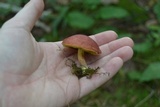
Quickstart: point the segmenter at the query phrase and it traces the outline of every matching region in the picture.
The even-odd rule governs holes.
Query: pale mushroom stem
[[[86,68],[88,68],[87,65],[87,64],[84,57],[84,51],[82,49],[78,49],[78,59],[81,65],[82,66]]]

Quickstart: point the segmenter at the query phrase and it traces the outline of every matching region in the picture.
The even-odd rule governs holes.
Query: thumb
[[[2,28],[6,28],[7,26],[7,28],[18,27],[26,29],[28,31],[32,30],[33,27],[40,16],[44,8],[44,4],[43,0],[30,0],[15,16],[11,19],[9,20],[5,23],[4,24],[2,27]]]

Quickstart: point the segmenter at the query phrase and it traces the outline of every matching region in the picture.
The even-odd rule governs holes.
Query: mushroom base
[[[98,67],[94,69],[89,67],[79,66],[73,61],[74,60],[69,59],[71,62],[71,66],[70,66],[72,70],[71,72],[73,72],[71,73],[75,75],[79,78],[85,77],[86,76],[89,80],[92,76],[92,75],[97,73],[98,69],[100,69],[100,67]]]

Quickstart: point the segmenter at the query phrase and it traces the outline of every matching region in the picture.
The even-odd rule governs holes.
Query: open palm
[[[79,79],[71,73],[71,68],[66,63],[68,58],[72,59],[76,61],[76,56],[74,51],[70,49],[66,49],[62,46],[61,41],[52,43],[42,42],[36,42],[31,33],[30,32],[36,21],[40,15],[44,7],[43,0],[31,0],[17,15],[5,23],[2,27],[0,31],[0,37],[1,41],[0,50],[0,80],[1,78],[0,85],[0,106],[3,107],[62,107],[68,104],[73,102],[87,94],[101,85],[111,78],[118,71],[125,61],[129,60],[132,56],[133,52],[131,47],[133,46],[133,41],[129,38],[116,39],[117,35],[112,31],[103,32],[95,35],[89,36],[95,40],[100,47],[102,54],[99,56],[91,56],[87,57],[87,63],[93,68],[100,67],[99,71],[98,69],[99,74],[109,73],[109,75],[102,75],[94,74],[90,80],[85,77]]]

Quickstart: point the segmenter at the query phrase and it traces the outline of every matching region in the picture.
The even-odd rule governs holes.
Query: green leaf
[[[94,19],[87,15],[83,13],[77,11],[73,11],[69,13],[67,17],[67,22],[70,26],[82,29],[87,29],[93,26],[94,22]]]
[[[160,25],[151,25],[146,27],[150,29],[150,30],[160,32]]]
[[[100,0],[84,0],[83,2],[83,6],[87,9],[96,9],[97,7],[101,2]]]
[[[154,46],[158,47],[159,45],[160,47],[160,26],[158,25],[149,25],[151,26],[146,26],[151,30],[150,33],[151,37],[154,39],[154,43],[153,41]]]
[[[157,17],[160,22],[160,11],[159,13],[160,7],[160,0],[154,7],[153,9],[155,14],[156,14]]]
[[[99,17],[103,19],[119,18],[123,18],[128,16],[130,14],[127,12],[128,11],[120,7],[110,6],[106,6],[108,7],[103,7],[98,10],[97,15]]]
[[[134,47],[134,50],[137,52],[142,53],[149,52],[150,51],[152,47],[152,43],[149,41],[147,40],[141,43],[136,43]]]
[[[141,73],[137,71],[131,71],[133,72],[128,72],[128,74],[127,74],[130,79],[133,80],[140,80],[141,78]]]
[[[142,7],[137,4],[134,0],[119,0],[119,1],[118,5],[123,8],[127,10],[130,14],[131,20],[132,18],[132,24],[134,22],[139,23],[146,22],[144,21],[148,20],[148,14],[146,10]]]
[[[158,47],[159,45],[160,47],[160,35],[159,37],[160,34],[158,33],[154,33],[153,31],[152,35],[155,40],[154,45]]]
[[[160,79],[160,62],[153,62],[155,63],[151,63],[148,67],[143,73],[141,79],[142,82],[146,81],[150,81],[156,79]]]

